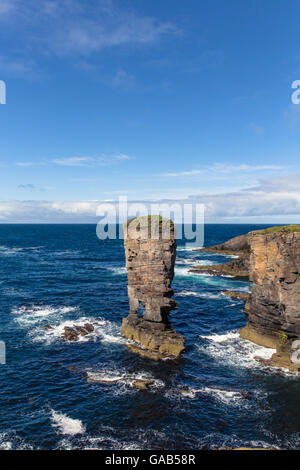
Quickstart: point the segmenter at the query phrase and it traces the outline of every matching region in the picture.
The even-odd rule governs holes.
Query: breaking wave
[[[214,334],[207,336],[200,336],[204,343],[196,346],[198,350],[216,360],[234,367],[260,368],[264,367],[254,358],[257,357],[264,359],[270,359],[271,357],[276,351],[273,349],[262,347],[248,341],[241,339],[237,331],[230,331],[225,334]]]
[[[85,427],[79,419],[75,419],[71,418],[64,414],[56,411],[52,409],[51,412],[51,416],[52,426],[61,434],[68,435],[85,434]]]

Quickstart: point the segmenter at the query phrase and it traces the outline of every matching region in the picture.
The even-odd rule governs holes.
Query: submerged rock
[[[128,338],[135,341],[147,350],[167,356],[178,356],[184,349],[184,340],[183,336],[173,331],[170,327],[168,318],[169,312],[178,306],[172,298],[173,292],[171,285],[174,275],[174,269],[176,254],[175,228],[172,221],[156,216],[138,217],[124,224],[126,265],[128,276],[128,292],[130,307],[129,317],[123,319],[122,328],[122,334]],[[139,308],[143,308],[143,318],[139,317]]]
[[[230,297],[245,301],[249,301],[250,294],[243,293],[231,291],[223,291],[222,294]]]
[[[148,387],[154,384],[154,381],[152,380],[144,380],[138,379],[140,380],[136,380],[131,384],[135,387],[139,389],[144,390],[148,389]]]
[[[94,326],[88,323],[87,323],[82,326],[80,325],[75,325],[72,327],[67,327],[69,326],[64,327],[64,333],[62,336],[62,338],[68,341],[77,341],[79,340],[79,336],[85,336],[89,334],[94,331]]]

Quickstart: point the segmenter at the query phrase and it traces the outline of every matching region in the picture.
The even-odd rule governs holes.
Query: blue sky
[[[300,5],[299,0],[189,0],[185,1],[115,0],[0,0],[0,77],[7,85],[7,103],[0,106],[0,222],[47,221],[86,221],[94,216],[94,201],[115,200],[122,195],[134,201],[171,200],[204,202],[207,206],[208,221],[299,222],[300,206],[300,105],[291,104],[292,82],[300,79],[299,17]]]

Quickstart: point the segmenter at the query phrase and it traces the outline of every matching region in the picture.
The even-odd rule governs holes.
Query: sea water
[[[6,344],[6,364],[0,364],[0,449],[201,449],[249,446],[287,448],[300,448],[300,379],[287,371],[265,367],[255,360],[254,356],[269,357],[274,352],[238,338],[238,329],[245,325],[244,302],[223,295],[222,291],[231,290],[248,293],[251,284],[228,277],[218,277],[188,272],[196,263],[204,265],[229,261],[228,257],[186,249],[184,242],[179,240],[173,289],[179,308],[170,315],[172,326],[186,337],[186,352],[180,359],[156,362],[132,353],[120,333],[122,318],[128,315],[127,280],[122,240],[98,240],[95,225],[0,225],[0,340]],[[264,226],[250,225],[207,225],[205,229],[205,245],[223,242],[233,237]],[[94,332],[76,342],[67,342],[61,338],[65,326],[81,325],[86,322],[95,323]],[[149,379],[154,381],[148,390],[138,390],[132,385],[135,379]],[[43,329],[50,324],[52,329]]]

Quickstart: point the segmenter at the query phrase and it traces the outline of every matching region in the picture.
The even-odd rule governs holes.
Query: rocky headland
[[[277,350],[270,360],[256,359],[267,365],[286,368],[293,372],[300,372],[300,364],[295,363],[292,359],[294,341],[300,338],[300,226],[291,225],[283,227],[274,227],[264,230],[254,231],[242,236],[234,238],[220,245],[205,248],[201,250],[228,255],[237,255],[238,259],[222,265],[197,267],[192,269],[193,273],[200,270],[210,274],[221,275],[232,274],[235,278],[248,277],[252,283],[250,295],[233,292],[223,292],[223,294],[246,301],[245,311],[247,318],[247,325],[239,331],[241,337],[262,346]],[[240,276],[242,267],[244,275]]]
[[[122,324],[122,334],[129,339],[134,341],[138,346],[134,344],[129,347],[134,351],[155,359],[180,356],[184,349],[184,337],[172,329],[169,322],[169,313],[178,306],[172,298],[173,292],[171,285],[174,275],[174,268],[176,256],[176,249],[175,228],[172,221],[156,216],[135,218],[124,224],[124,239],[126,262],[128,277],[128,293],[130,308],[129,316],[124,318]]]
[[[204,266],[196,266],[191,269],[190,272],[195,273],[200,273],[218,276],[229,276],[246,280],[249,278],[250,243],[249,242],[251,233],[240,236],[236,237],[222,244],[195,250],[196,251],[203,251],[229,256],[233,256],[237,258],[229,262],[223,264]]]
[[[275,227],[250,235],[250,263],[249,267],[252,284],[251,293],[249,300],[248,321],[247,326],[240,330],[241,337],[263,346],[273,348],[276,352],[269,361],[262,361],[266,364],[286,368],[294,372],[300,372],[300,364],[295,363],[291,358],[293,351],[293,343],[296,339],[300,339],[300,226],[288,226],[286,227]]]

